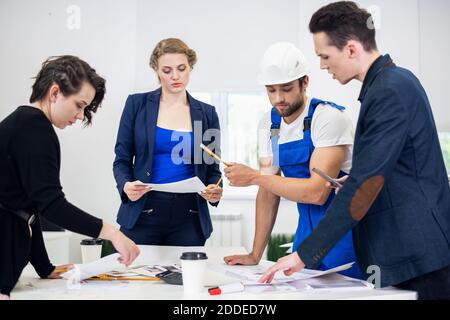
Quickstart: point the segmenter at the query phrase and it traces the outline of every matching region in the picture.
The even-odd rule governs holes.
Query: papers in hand
[[[175,193],[197,193],[205,190],[206,186],[203,183],[197,176],[184,180],[176,182],[163,184],[143,184],[143,185],[151,188],[155,191]]]
[[[85,264],[75,264],[74,268],[65,273],[61,275],[64,279],[70,280],[74,282],[78,282],[92,277],[101,274],[107,273],[113,270],[125,270],[126,268],[123,264],[119,263],[118,258],[121,256],[117,253],[105,257],[101,259]]]

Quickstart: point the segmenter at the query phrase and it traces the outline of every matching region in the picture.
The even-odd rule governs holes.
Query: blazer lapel
[[[153,162],[153,153],[154,149],[156,128],[159,110],[159,106],[161,93],[161,88],[153,92],[149,97],[146,107],[146,129],[148,140],[148,147],[149,163],[148,168],[151,170]],[[150,176],[147,171],[147,177]],[[150,174],[151,176],[151,171]]]
[[[194,141],[193,146],[194,170],[195,176],[199,176],[199,168],[202,162],[202,158],[203,154],[200,145],[203,141],[203,131],[208,128],[204,128],[202,107],[201,107],[197,100],[195,100],[188,92],[187,95],[190,109],[191,121],[193,131]],[[196,131],[196,127],[198,128]]]

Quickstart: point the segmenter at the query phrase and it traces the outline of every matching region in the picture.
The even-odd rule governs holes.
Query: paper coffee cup
[[[204,276],[206,268],[207,257],[206,253],[202,252],[183,252],[180,258],[181,262],[183,283],[184,293],[189,294],[194,294],[201,293],[204,288]]]
[[[103,240],[99,239],[83,239],[80,244],[81,245],[82,259],[82,263],[84,264],[92,262],[100,259],[101,258],[102,246]]]

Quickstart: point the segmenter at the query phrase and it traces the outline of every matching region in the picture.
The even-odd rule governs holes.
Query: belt
[[[11,213],[17,216],[26,221],[28,225],[32,225],[35,222],[36,216],[25,211],[20,209],[19,210],[15,210],[7,208],[3,205],[0,202],[0,211],[3,210],[3,211]]]

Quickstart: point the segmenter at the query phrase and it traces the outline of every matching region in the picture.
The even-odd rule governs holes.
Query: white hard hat
[[[262,85],[268,85],[283,84],[299,79],[308,74],[309,70],[308,63],[305,57],[301,51],[291,43],[287,42],[277,42],[279,43],[272,44],[266,51],[261,61],[260,70],[258,77],[258,83]]]

